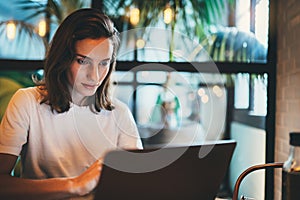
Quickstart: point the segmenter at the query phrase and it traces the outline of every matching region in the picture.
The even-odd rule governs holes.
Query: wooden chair
[[[232,200],[238,200],[238,198],[239,188],[243,179],[250,173],[257,170],[271,168],[281,168],[283,167],[283,163],[279,162],[277,163],[269,163],[257,165],[252,166],[248,168],[244,171],[241,173],[236,182],[235,185],[233,193],[233,197]],[[242,200],[249,199],[242,195],[240,199],[241,200]]]

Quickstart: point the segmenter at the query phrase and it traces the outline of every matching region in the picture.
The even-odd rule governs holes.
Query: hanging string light
[[[9,40],[13,40],[15,38],[16,34],[16,24],[12,21],[11,21],[7,23],[6,26],[6,35]]]
[[[139,23],[140,17],[140,10],[137,8],[133,8],[131,9],[130,10],[130,23],[135,26],[136,25]]]
[[[164,21],[166,24],[170,24],[172,22],[173,16],[174,15],[173,11],[170,6],[168,3],[163,13],[164,17]]]
[[[136,42],[136,47],[141,49],[142,48],[146,47],[145,46],[145,40],[141,39],[138,39]]]
[[[38,26],[38,34],[42,37],[44,37],[46,35],[47,31],[46,21],[43,19],[39,21]]]

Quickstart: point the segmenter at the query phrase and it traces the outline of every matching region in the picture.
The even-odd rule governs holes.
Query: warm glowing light
[[[208,95],[204,95],[201,97],[201,101],[205,104],[209,101],[209,99]]]
[[[6,26],[6,33],[7,37],[9,40],[13,40],[15,38],[16,34],[16,26],[14,22],[8,22]]]
[[[140,10],[137,8],[132,8],[130,11],[130,23],[133,25],[137,25],[139,23],[140,17]]]
[[[173,10],[169,7],[167,7],[164,11],[164,21],[166,24],[170,24],[172,20],[173,16]]]
[[[46,34],[47,29],[46,28],[46,21],[45,20],[41,20],[38,25],[38,34],[42,37],[44,37]]]
[[[199,96],[201,96],[205,95],[205,90],[202,88],[200,88],[197,93],[198,93]]]
[[[218,97],[222,97],[223,96],[223,92],[221,88],[217,85],[216,84],[213,88],[213,90],[214,94]]]
[[[143,48],[145,45],[145,41],[142,39],[138,39],[136,42],[136,47],[139,48]]]

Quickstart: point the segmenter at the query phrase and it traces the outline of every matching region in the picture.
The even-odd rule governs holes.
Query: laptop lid
[[[169,147],[157,149],[153,149],[126,151],[119,150],[108,152],[105,157],[101,176],[95,192],[95,200],[101,200],[105,199],[114,200],[126,199],[135,200],[152,200],[156,199],[169,200],[181,200],[185,199],[192,200],[214,200],[221,183],[226,173],[232,157],[233,152],[237,143],[232,140],[222,140],[220,141],[193,146]]]

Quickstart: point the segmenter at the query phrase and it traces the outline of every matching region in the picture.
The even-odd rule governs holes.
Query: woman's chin
[[[94,95],[96,91],[92,91],[90,92],[86,92],[85,91],[84,96],[89,97]]]

